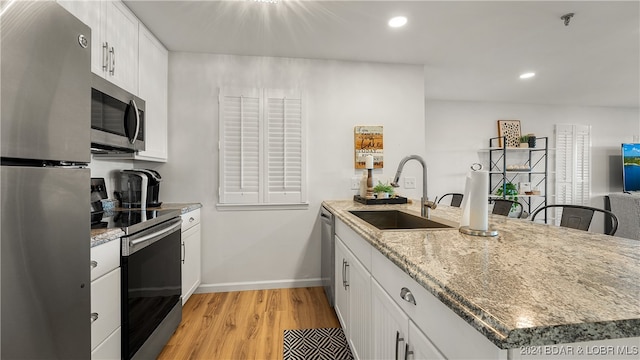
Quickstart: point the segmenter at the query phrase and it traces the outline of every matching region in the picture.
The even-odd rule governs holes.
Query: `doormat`
[[[309,359],[320,360],[354,360],[342,328],[320,328],[318,329],[284,330],[284,351],[283,360],[305,360]]]

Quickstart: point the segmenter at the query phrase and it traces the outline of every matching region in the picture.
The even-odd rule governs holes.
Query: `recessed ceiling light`
[[[531,78],[535,76],[535,73],[533,72],[527,72],[529,73],[524,73],[520,75],[520,79],[526,79]]]
[[[407,22],[407,18],[403,16],[396,16],[398,17],[391,18],[388,23],[389,26],[395,28],[404,26]]]

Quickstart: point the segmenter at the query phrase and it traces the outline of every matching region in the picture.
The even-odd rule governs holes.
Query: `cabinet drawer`
[[[182,219],[182,226],[181,231],[184,232],[194,226],[200,223],[200,209],[197,209],[181,215]]]
[[[343,222],[336,218],[335,225],[335,229],[336,235],[343,241],[346,246],[364,266],[368,272],[371,272],[371,255],[373,246]]]
[[[91,283],[91,311],[92,315],[91,332],[91,346],[92,350],[102,342],[115,330],[120,327],[121,321],[121,296],[121,272],[119,267],[106,275],[99,278]]]
[[[499,358],[500,349],[423,287],[410,277],[402,270],[378,251],[374,250],[372,256],[372,276],[381,284],[383,288],[400,307],[446,358]],[[408,288],[415,299],[416,305],[403,299],[400,295],[403,288]],[[463,341],[467,346],[459,346]]]
[[[91,248],[90,254],[91,266],[91,279],[92,281],[120,266],[120,248],[121,240],[117,239]]]
[[[94,349],[91,353],[91,360],[121,360],[121,327],[118,327],[111,335]]]

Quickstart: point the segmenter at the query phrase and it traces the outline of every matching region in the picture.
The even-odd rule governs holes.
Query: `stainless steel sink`
[[[397,210],[366,210],[358,211],[354,210],[349,212],[359,218],[381,230],[399,230],[422,229],[442,229],[455,228],[457,224],[444,220],[436,221]]]

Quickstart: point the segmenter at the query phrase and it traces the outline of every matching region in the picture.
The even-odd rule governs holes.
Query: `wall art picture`
[[[365,169],[366,155],[373,155],[374,159],[374,169],[383,168],[383,126],[354,126],[355,169]]]
[[[520,124],[520,120],[497,120],[498,128],[498,137],[505,137],[506,147],[518,147],[520,142],[521,131]],[[499,139],[499,146],[502,147],[502,139]]]

